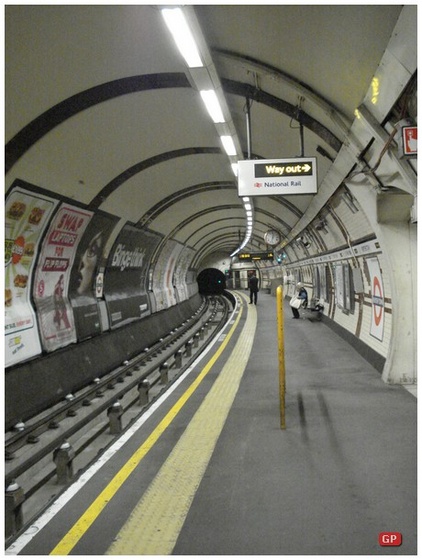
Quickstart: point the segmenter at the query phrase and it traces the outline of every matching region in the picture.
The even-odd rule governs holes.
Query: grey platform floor
[[[269,555],[359,555],[416,554],[416,446],[417,399],[403,387],[387,385],[380,379],[380,374],[345,341],[322,323],[292,319],[289,305],[285,301],[284,318],[286,381],[286,430],[280,430],[275,297],[261,293],[257,306],[258,326],[252,353],[235,401],[174,550],[174,554]],[[379,546],[379,532],[402,532],[403,541],[400,547]]]
[[[173,550],[174,555],[415,555],[417,523],[417,399],[403,387],[384,384],[379,373],[348,344],[323,323],[292,319],[288,302],[284,304],[285,361],[286,365],[286,429],[281,430],[278,371],[276,299],[261,292],[256,310],[258,321],[251,355],[230,411]],[[218,375],[219,365],[229,358],[233,342],[219,359],[215,372],[209,375],[158,442],[70,553],[74,555],[103,555],[178,440]],[[116,454],[81,491],[40,531],[34,523],[35,536],[19,554],[46,556],[127,460],[158,421],[151,417],[140,433]],[[381,547],[378,540],[380,532],[400,532],[404,540],[400,547]],[[161,417],[173,404],[169,401],[160,412]]]

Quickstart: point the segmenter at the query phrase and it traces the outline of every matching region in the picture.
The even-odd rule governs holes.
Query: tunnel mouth
[[[225,292],[226,286],[226,279],[224,273],[217,269],[213,268],[207,268],[200,272],[197,279],[198,283],[198,287],[200,294],[206,295],[217,294],[221,294]]]

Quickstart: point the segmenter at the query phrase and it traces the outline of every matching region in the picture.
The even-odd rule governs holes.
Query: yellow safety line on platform
[[[158,425],[147,439],[132,456],[129,460],[115,476],[58,544],[50,553],[50,555],[67,555],[76,545],[120,488],[150,450],[180,411],[194,392],[220,356],[224,350],[235,331],[242,315],[242,307],[237,318],[223,342],[217,351],[201,372],[177,402]]]
[[[143,496],[107,553],[111,555],[170,555],[175,545],[177,539],[210,459],[239,387],[251,350],[251,338],[255,333],[257,321],[256,307],[251,307],[241,334],[229,358],[211,389],[180,439]]]

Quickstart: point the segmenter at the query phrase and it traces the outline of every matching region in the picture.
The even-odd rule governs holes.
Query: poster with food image
[[[31,303],[30,294],[31,283],[35,261],[40,241],[58,201],[43,195],[31,192],[19,186],[14,186],[7,198],[5,204],[5,333],[6,340],[5,347],[5,363],[7,367],[28,359],[41,353],[41,344],[34,309]]]
[[[34,279],[33,296],[38,315],[42,345],[47,352],[53,351],[76,341],[76,334],[73,313],[68,296],[68,287],[71,270],[75,259],[76,249],[92,216],[92,212],[68,205],[62,204],[55,215],[44,239]]]

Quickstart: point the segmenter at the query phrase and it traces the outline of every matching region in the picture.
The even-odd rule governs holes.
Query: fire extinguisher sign
[[[402,131],[403,135],[403,155],[417,155],[417,126],[406,126],[408,127],[403,127]]]

